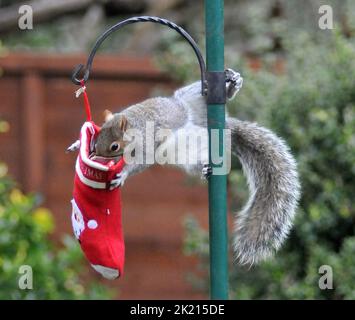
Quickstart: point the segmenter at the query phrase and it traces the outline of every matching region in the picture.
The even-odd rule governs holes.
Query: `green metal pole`
[[[209,224],[210,246],[210,293],[211,299],[228,299],[228,243],[227,220],[227,178],[225,174],[221,175],[212,174],[209,180]],[[205,19],[206,41],[206,52],[207,72],[224,72],[224,0],[205,0]],[[219,147],[220,153],[225,151],[223,147],[223,130],[225,127],[225,105],[220,103],[216,104],[208,104],[208,110],[209,153],[209,160],[212,168],[219,167],[212,162],[212,150]],[[212,144],[211,134],[213,129],[217,129],[220,138],[216,146]],[[218,84],[226,86],[224,81]]]

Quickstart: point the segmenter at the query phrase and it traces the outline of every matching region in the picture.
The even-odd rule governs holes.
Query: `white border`
[[[76,172],[78,176],[82,183],[96,189],[106,189],[106,183],[94,181],[89,179],[84,176],[81,170],[79,162],[79,157],[76,162],[75,169],[76,167]]]
[[[89,122],[85,122],[81,129],[81,137],[80,154],[82,161],[89,166],[93,168],[98,169],[102,171],[107,171],[109,170],[108,166],[95,162],[89,159],[86,152],[87,142],[87,136],[86,129],[89,128],[93,135],[95,131],[91,123]]]

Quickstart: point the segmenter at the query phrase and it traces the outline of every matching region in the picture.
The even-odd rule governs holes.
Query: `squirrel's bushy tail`
[[[227,118],[227,128],[231,129],[231,140],[232,152],[239,158],[248,182],[250,194],[249,200],[241,212],[237,213],[234,228],[234,248],[237,260],[242,264],[253,264],[268,257],[279,248],[287,236],[291,227],[300,194],[300,185],[297,170],[297,165],[286,144],[272,132],[253,123],[231,118]]]

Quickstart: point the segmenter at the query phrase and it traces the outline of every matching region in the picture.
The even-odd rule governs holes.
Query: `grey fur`
[[[249,185],[250,197],[243,209],[237,214],[234,225],[234,246],[236,260],[242,264],[253,264],[271,256],[274,251],[278,249],[287,236],[292,225],[300,193],[300,187],[295,161],[284,141],[269,130],[261,127],[256,124],[232,118],[227,116],[226,125],[231,131],[231,143],[232,151],[240,160]],[[108,145],[123,135],[118,129],[118,121],[122,115],[128,119],[128,128],[134,128],[145,132],[146,120],[154,121],[156,130],[163,128],[171,129],[174,133],[180,130],[195,130],[203,127],[207,136],[207,111],[205,98],[200,95],[200,81],[188,86],[177,90],[172,98],[153,98],[132,106],[115,115],[112,119],[104,124],[97,141],[96,150],[97,154],[103,156],[109,156]],[[149,164],[133,164],[125,167],[121,174],[115,182],[115,186],[122,185],[127,177],[148,168]],[[190,174],[201,174],[202,168],[208,158],[208,150],[198,150],[201,155],[201,163],[195,166],[187,165],[180,166]],[[227,92],[230,98],[239,90],[242,82],[237,74],[235,81],[227,82]],[[167,141],[155,144],[155,149]],[[238,89],[229,87],[238,85]]]
[[[227,127],[231,129],[232,143],[232,150],[238,157],[241,163],[248,182],[250,195],[249,199],[243,209],[236,216],[234,226],[234,248],[237,260],[242,264],[254,264],[272,255],[273,251],[278,250],[291,229],[300,193],[300,186],[296,163],[285,142],[269,130],[261,127],[254,123],[227,118]]]

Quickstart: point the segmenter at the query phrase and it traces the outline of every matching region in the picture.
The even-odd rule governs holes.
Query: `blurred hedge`
[[[53,230],[54,226],[52,215],[47,209],[38,207],[36,197],[22,194],[20,190],[16,188],[11,180],[5,176],[0,176],[0,289],[0,299],[107,299],[112,297],[112,293],[101,285],[88,281],[84,282],[81,274],[85,271],[82,264],[83,257],[79,246],[73,237],[67,235],[63,240],[63,245],[60,249],[54,246],[48,238],[49,233]],[[19,289],[19,282],[21,275],[19,271],[22,265],[28,265],[32,267],[33,273],[33,289]]]
[[[84,270],[82,265],[83,257],[76,240],[70,236],[64,237],[62,249],[56,248],[48,238],[49,233],[53,230],[54,226],[52,215],[47,209],[38,207],[36,197],[22,194],[20,190],[16,188],[11,180],[5,176],[0,176],[0,289],[0,299],[107,299],[112,297],[112,293],[101,285],[83,280],[81,274]],[[19,280],[22,275],[19,271],[22,265],[28,265],[32,267],[33,273],[33,289],[19,289]]]

